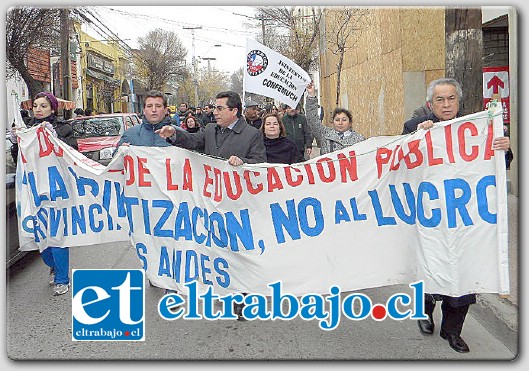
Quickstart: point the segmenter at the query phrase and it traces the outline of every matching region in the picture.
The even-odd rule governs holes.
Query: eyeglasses
[[[215,109],[219,112],[220,112],[225,109],[231,109],[229,110],[233,109],[227,106],[219,106],[221,105],[215,107]]]

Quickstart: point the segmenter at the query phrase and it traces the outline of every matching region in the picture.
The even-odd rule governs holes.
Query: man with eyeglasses
[[[465,341],[460,337],[466,315],[471,304],[476,303],[476,294],[469,294],[458,297],[430,293],[426,293],[424,297],[424,306],[428,319],[418,321],[418,326],[421,333],[425,335],[433,335],[434,327],[433,313],[437,300],[442,302],[441,308],[442,316],[440,334],[442,338],[447,340],[451,348],[458,352],[463,353],[469,352],[469,348]],[[460,116],[459,105],[463,95],[460,83],[452,78],[442,78],[431,82],[427,90],[427,100],[431,112],[421,117],[413,118],[405,122],[402,134],[410,134],[419,128],[428,129],[433,127],[435,123],[450,120]],[[510,147],[509,137],[495,137],[492,143],[492,149],[504,151]]]
[[[232,91],[220,92],[216,97],[215,107],[213,112],[217,123],[207,124],[204,130],[194,133],[178,130],[172,126],[165,126],[156,132],[161,136],[167,138],[166,140],[172,144],[183,148],[199,150],[208,155],[215,156],[227,159],[229,164],[233,166],[239,166],[245,163],[259,163],[266,162],[266,151],[261,131],[248,124],[242,114],[242,103],[239,95]],[[234,311],[240,322],[245,320],[242,314],[243,304],[234,303]]]
[[[239,95],[232,91],[220,92],[216,97],[215,107],[213,112],[217,123],[208,124],[203,131],[194,133],[178,130],[172,126],[165,126],[157,132],[172,144],[183,148],[199,150],[208,155],[215,156],[227,159],[230,165],[239,166],[245,163],[257,163],[266,162],[266,150],[264,145],[263,136],[259,130],[247,124],[242,114],[242,103]]]

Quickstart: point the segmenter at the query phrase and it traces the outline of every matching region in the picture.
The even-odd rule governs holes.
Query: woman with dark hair
[[[199,124],[197,120],[194,116],[190,115],[185,118],[183,122],[180,126],[182,128],[190,133],[195,133],[201,130],[202,129]]]
[[[317,98],[315,92],[314,84],[311,82],[307,88],[308,96],[306,106],[306,112],[307,122],[311,128],[312,134],[316,139],[320,145],[320,154],[324,154],[335,151],[365,140],[366,138],[352,129],[352,115],[348,110],[341,108],[336,108],[332,114],[333,122],[333,127],[329,127],[322,125],[319,118]]]
[[[57,117],[58,107],[58,102],[55,96],[49,92],[40,92],[34,97],[32,110],[34,116],[27,126],[32,127],[38,125],[44,126],[60,139],[77,150],[77,144],[76,140],[73,136],[73,131],[71,125],[61,120]],[[69,247],[56,247],[50,246],[41,252],[41,256],[45,264],[50,267],[50,285],[54,285],[54,296],[66,294],[69,290],[70,283],[69,276]]]
[[[286,130],[278,115],[279,114],[270,113],[263,116],[263,123],[260,129],[264,136],[264,142],[266,149],[267,163],[275,163],[290,164],[304,161],[295,144],[286,137]]]
[[[70,124],[57,117],[58,111],[58,100],[51,92],[40,92],[34,97],[32,110],[33,112],[33,119],[26,124],[30,127],[41,124],[47,127],[56,134],[58,138],[73,148],[77,149],[78,147],[77,142],[73,134],[73,130]]]

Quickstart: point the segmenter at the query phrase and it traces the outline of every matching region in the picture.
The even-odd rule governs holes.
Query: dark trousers
[[[442,314],[441,331],[448,334],[460,335],[461,333],[466,315],[469,309],[470,304],[465,304],[458,306],[452,306],[447,299],[442,299],[442,303],[441,308]],[[437,301],[430,295],[426,294],[425,297],[425,311],[427,315],[432,316]]]

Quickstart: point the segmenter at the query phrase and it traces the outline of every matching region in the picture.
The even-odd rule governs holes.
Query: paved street
[[[434,335],[427,337],[420,334],[415,321],[407,320],[402,321],[386,320],[379,322],[371,320],[355,321],[344,320],[336,330],[328,332],[320,330],[316,321],[305,321],[297,319],[292,321],[191,321],[187,320],[165,321],[158,314],[156,306],[164,290],[146,285],[146,339],[142,342],[72,342],[71,337],[71,295],[56,297],[51,296],[52,288],[48,284],[48,270],[37,253],[33,252],[9,269],[7,279],[7,354],[11,359],[28,360],[48,360],[59,359],[82,360],[121,360],[125,359],[172,360],[192,359],[197,360],[443,360],[512,360],[516,355],[491,334],[472,316],[467,317],[462,335],[472,350],[467,354],[460,354],[452,350],[446,341],[439,337],[437,325]],[[131,245],[123,243],[71,248],[71,268],[139,268],[139,262]],[[385,301],[390,295],[400,291],[410,291],[403,286],[392,286],[362,291],[375,302]],[[440,322],[440,312],[436,311],[436,322]]]

